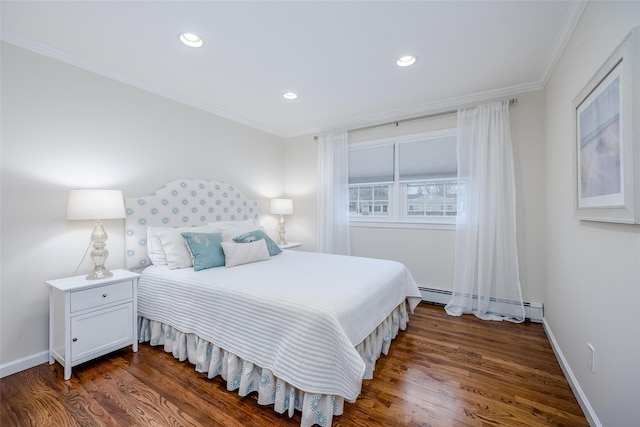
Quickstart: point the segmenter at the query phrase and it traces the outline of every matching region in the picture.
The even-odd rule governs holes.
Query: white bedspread
[[[186,333],[193,333],[259,366],[269,369],[278,377],[305,392],[343,396],[348,401],[354,401],[360,392],[365,364],[354,347],[370,334],[397,306],[407,299],[411,312],[422,299],[412,275],[404,265],[391,261],[294,251],[285,251],[269,260],[230,268],[219,267],[195,272],[191,269],[170,270],[159,265],[146,268],[139,282],[138,299],[138,315],[168,324]]]

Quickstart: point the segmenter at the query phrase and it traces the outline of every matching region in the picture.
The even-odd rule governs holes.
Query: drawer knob
[[[72,340],[73,342],[77,342],[78,338],[75,338],[75,336]]]
[[[107,293],[103,293],[105,294],[102,294],[103,298],[106,298],[107,297]]]

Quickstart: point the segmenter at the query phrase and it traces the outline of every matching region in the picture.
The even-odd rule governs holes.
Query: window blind
[[[445,137],[435,138],[409,142],[398,144],[399,156],[399,178],[400,182],[409,182],[413,181],[437,178],[451,178],[456,177],[457,171],[456,146],[456,136],[447,136]]]
[[[389,183],[394,181],[394,146],[390,144],[377,146],[353,149],[349,150],[349,184],[380,183]]]

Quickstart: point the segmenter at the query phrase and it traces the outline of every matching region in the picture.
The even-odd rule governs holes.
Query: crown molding
[[[568,43],[587,5],[589,0],[572,0],[569,7],[562,30],[557,37],[543,69],[539,80],[544,88],[546,85],[556,67],[558,62]]]
[[[348,120],[310,129],[303,130],[299,132],[285,134],[284,138],[290,138],[320,133],[332,132],[356,128],[376,125],[387,122],[406,120],[412,117],[432,114],[496,100],[501,99],[514,97],[520,94],[543,90],[543,85],[537,81],[524,84],[462,96],[420,105],[405,109],[400,109],[378,114],[360,117],[352,120]]]

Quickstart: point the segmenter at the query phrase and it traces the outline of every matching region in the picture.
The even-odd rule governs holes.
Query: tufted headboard
[[[149,195],[135,198],[125,198],[126,217],[125,222],[125,238],[126,254],[125,265],[128,270],[140,270],[151,264],[147,254],[147,227],[152,226],[177,227],[194,226],[201,226],[215,221],[249,220],[258,221],[259,217],[258,202],[248,199],[232,185],[223,182],[187,179],[180,179],[171,182]]]

